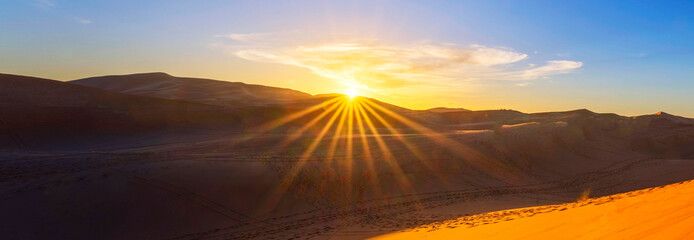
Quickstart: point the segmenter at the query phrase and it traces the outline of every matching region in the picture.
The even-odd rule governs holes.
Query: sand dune
[[[69,82],[76,84],[98,88],[111,91],[136,95],[201,103],[231,107],[238,107],[251,105],[258,106],[277,104],[284,104],[312,97],[311,95],[295,90],[242,83],[195,78],[174,77],[165,73],[145,73],[139,74],[94,77],[76,80]]]
[[[0,74],[0,112],[0,143],[4,143],[1,148],[18,148],[31,149],[42,145],[59,145],[83,138],[104,137],[166,128],[185,127],[200,127],[216,125],[239,125],[238,113],[220,107],[187,102],[129,95],[52,80],[5,74]],[[95,141],[109,141],[102,138]]]
[[[452,108],[440,107],[436,107],[438,108],[433,108],[425,110],[425,111],[432,112],[440,113],[455,112],[464,112],[471,111],[463,108]]]
[[[278,239],[301,238],[363,239],[462,217],[502,210],[573,202],[589,190],[589,196],[604,196],[694,179],[694,126],[689,119],[663,114],[632,117],[596,113],[586,110],[531,114],[510,110],[468,111],[415,111],[371,100],[383,109],[373,109],[383,122],[370,113],[374,125],[363,134],[348,135],[344,130],[336,130],[339,120],[325,130],[329,117],[313,121],[319,115],[331,116],[330,106],[318,104],[315,111],[271,131],[262,132],[252,128],[300,112],[338,95],[321,95],[295,101],[289,105],[230,107],[132,95],[50,80],[2,74],[0,78],[2,111],[0,127],[0,211],[11,217],[0,218],[0,231],[5,238],[130,239],[154,238],[199,239]],[[47,132],[32,141],[27,133],[42,128],[57,129],[71,127],[64,133]],[[167,91],[166,85],[155,84],[145,87],[150,92]],[[44,148],[36,143],[49,137],[55,138],[45,146],[67,146],[63,148]],[[125,127],[104,134],[102,126],[117,127],[121,120]],[[394,112],[410,122],[388,115],[387,111]],[[182,96],[190,96],[183,87],[176,90]],[[156,131],[142,126],[157,125]],[[315,152],[304,154],[313,145]]]
[[[694,197],[694,183],[689,181],[675,184],[601,197],[582,200],[572,203],[506,210],[481,214],[440,222],[379,237],[372,239],[691,239],[694,235]]]

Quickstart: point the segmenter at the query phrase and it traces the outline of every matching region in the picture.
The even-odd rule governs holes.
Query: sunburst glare
[[[353,99],[359,95],[358,91],[355,89],[351,88],[346,91],[346,95],[351,99]]]
[[[276,152],[282,152],[293,143],[298,147],[300,158],[286,167],[282,174],[281,183],[267,200],[263,209],[274,209],[290,191],[297,195],[312,189],[342,204],[363,200],[366,193],[373,197],[378,197],[385,192],[398,191],[403,194],[413,194],[411,178],[413,169],[405,169],[403,164],[411,165],[413,159],[421,163],[423,168],[436,171],[434,164],[428,161],[425,155],[419,148],[425,139],[440,146],[442,150],[466,160],[466,166],[485,171],[495,178],[504,181],[509,179],[509,170],[498,159],[490,158],[465,145],[389,109],[375,100],[359,97],[356,89],[347,89],[344,96],[327,100],[306,110],[299,111],[290,118],[279,119],[257,130],[264,132],[298,120],[301,127],[292,131],[284,140],[275,147]],[[382,171],[391,172],[389,180],[383,181],[379,177]],[[329,187],[330,183],[342,185],[341,192],[336,192],[339,188]],[[317,174],[312,171],[318,166],[325,170]],[[410,133],[397,130],[403,127],[414,130]],[[417,143],[409,141],[412,136],[417,137]],[[316,185],[316,178],[320,178],[320,184]]]

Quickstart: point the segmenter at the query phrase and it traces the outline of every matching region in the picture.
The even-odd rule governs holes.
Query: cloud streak
[[[217,37],[222,37],[230,39],[241,43],[256,42],[261,41],[267,39],[267,37],[271,35],[270,33],[233,33],[231,34],[224,35],[220,35]]]
[[[520,74],[520,78],[526,80],[531,80],[540,78],[546,76],[560,74],[564,74],[569,73],[575,69],[582,67],[583,63],[574,61],[562,60],[556,60],[554,61],[548,61],[546,65],[530,69],[525,70]]]
[[[80,17],[74,16],[70,14],[61,14],[59,13],[64,12],[57,9],[53,9],[59,6],[58,5],[55,1],[51,0],[34,0],[32,4],[36,7],[47,11],[51,11],[58,10],[57,12],[64,17],[69,18],[71,18],[74,22],[82,24],[90,24],[94,22],[90,20]]]
[[[528,59],[528,55],[510,49],[477,45],[437,44],[428,43],[406,44],[385,44],[375,41],[352,41],[288,47],[278,47],[254,45],[253,41],[260,41],[266,34],[231,34],[225,36],[233,40],[246,43],[243,45],[227,46],[229,51],[236,56],[251,61],[284,64],[309,69],[318,75],[335,80],[343,85],[375,91],[395,89],[420,84],[446,86],[450,86],[465,82],[500,81],[517,81],[513,84],[525,86],[532,80],[545,78],[552,75],[569,73],[582,66],[581,62],[562,60],[547,61],[543,64],[521,64]]]
[[[46,9],[51,8],[56,6],[56,4],[54,1],[50,0],[35,0],[33,3],[33,5],[39,8]]]
[[[84,24],[91,24],[92,22],[91,20],[78,17],[73,17],[73,20],[79,23]]]

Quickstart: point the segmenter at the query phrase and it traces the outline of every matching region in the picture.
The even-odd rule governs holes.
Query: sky
[[[94,76],[148,72],[165,72],[175,76],[198,77],[290,88],[314,94],[356,91],[361,95],[414,109],[438,107],[459,107],[473,110],[494,109],[513,109],[525,112],[559,111],[586,108],[596,112],[608,112],[631,116],[655,113],[661,111],[694,118],[694,2],[680,1],[310,1],[174,1],[170,0],[132,1],[0,0],[0,72],[41,77],[65,81]]]

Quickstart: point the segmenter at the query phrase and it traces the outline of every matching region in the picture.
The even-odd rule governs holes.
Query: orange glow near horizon
[[[350,99],[354,99],[359,94],[357,90],[352,88],[347,90],[346,94]]]
[[[402,167],[400,150],[396,153],[392,152],[393,144],[397,142],[399,146],[404,146],[408,156],[413,156],[427,168],[434,167],[417,145],[409,141],[398,128],[406,127],[413,134],[430,139],[447,151],[465,159],[469,166],[489,172],[501,181],[512,181],[513,175],[509,169],[497,160],[487,157],[473,149],[448,137],[443,133],[428,128],[421,124],[388,109],[377,102],[364,97],[346,95],[333,98],[260,126],[250,136],[242,139],[244,141],[306,116],[313,116],[291,133],[275,147],[275,151],[282,151],[292,143],[299,143],[302,151],[297,161],[293,162],[284,174],[279,185],[265,203],[263,209],[273,209],[295,186],[307,183],[305,168],[319,164],[327,170],[321,174],[338,180],[346,189],[339,201],[351,202],[360,199],[361,194],[367,192],[374,197],[382,196],[383,192],[397,190],[404,194],[413,193],[412,184],[407,171]],[[382,171],[385,167],[391,174],[394,182],[393,189],[384,186],[380,179],[378,165]],[[362,181],[368,185],[363,189],[354,189],[355,181]],[[317,188],[321,187],[326,191],[324,186],[312,186]],[[298,186],[303,189],[308,186]]]

